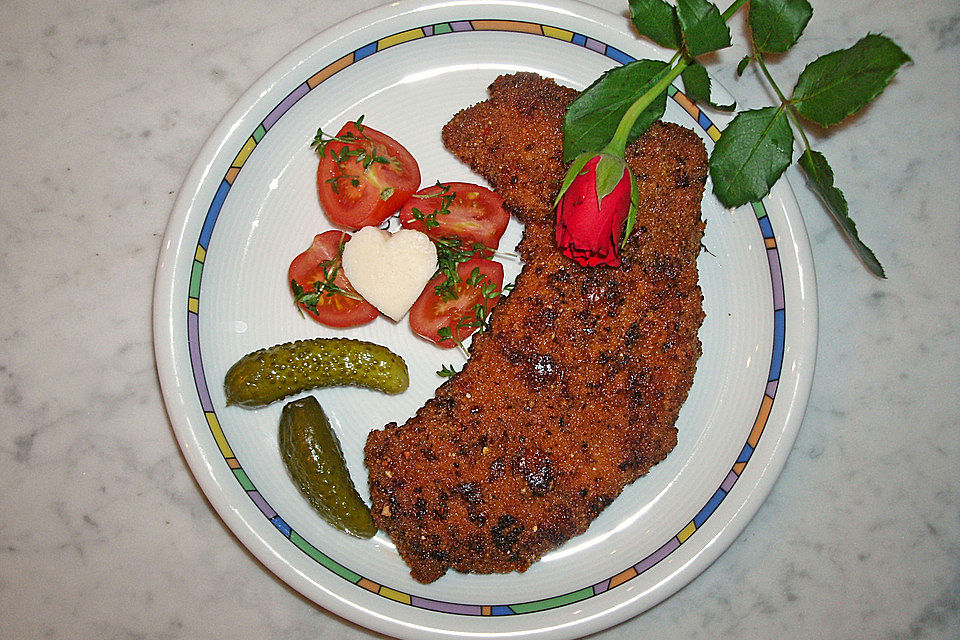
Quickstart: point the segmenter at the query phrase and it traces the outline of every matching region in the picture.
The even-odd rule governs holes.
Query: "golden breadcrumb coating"
[[[657,123],[628,150],[627,159],[638,181],[641,212],[618,267],[583,267],[562,255],[555,244],[552,203],[563,177],[562,122],[565,108],[577,93],[539,76],[523,73],[498,78],[490,87],[490,99],[457,114],[443,130],[444,144],[504,196],[507,207],[526,224],[520,250],[525,264],[512,292],[493,311],[489,330],[474,337],[470,360],[405,425],[390,424],[369,434],[365,450],[375,523],[393,539],[416,580],[431,583],[450,569],[475,573],[523,571],[544,554],[582,532],[632,482],[665,457],[676,446],[676,418],[690,388],[701,349],[697,335],[703,316],[696,264],[703,228],[699,208],[708,169],[704,145],[693,132],[673,124]]]

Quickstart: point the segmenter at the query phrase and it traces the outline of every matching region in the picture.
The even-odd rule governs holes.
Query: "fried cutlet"
[[[390,424],[369,434],[365,450],[374,520],[393,540],[415,579],[428,584],[450,569],[474,573],[524,571],[542,555],[583,531],[628,485],[664,458],[677,444],[676,418],[690,387],[701,348],[697,335],[703,316],[696,264],[703,227],[699,211],[708,162],[702,142],[693,132],[673,124],[656,124],[628,150],[628,160],[640,187],[640,214],[618,267],[583,267],[561,254],[554,240],[552,203],[563,176],[561,128],[564,110],[576,93],[531,73],[500,77],[490,87],[490,99],[458,113],[442,131],[446,147],[490,182],[525,226],[519,250],[525,263],[512,292],[494,309],[488,330],[474,337],[469,361],[405,425]]]

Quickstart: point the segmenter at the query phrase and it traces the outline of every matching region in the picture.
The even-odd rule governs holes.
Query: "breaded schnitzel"
[[[525,264],[512,292],[493,310],[489,330],[474,337],[470,360],[405,425],[390,424],[369,434],[365,450],[375,523],[392,538],[415,579],[427,583],[441,577],[448,569],[476,573],[523,571],[544,554],[582,531],[632,482],[665,457],[676,445],[675,420],[690,388],[701,349],[697,335],[703,316],[696,264],[703,228],[699,208],[708,169],[703,143],[693,132],[673,124],[657,123],[628,150],[627,158],[640,190],[640,215],[622,256],[622,267],[583,267],[561,254],[555,243],[552,204],[562,178],[562,115],[576,92],[530,73],[499,77],[490,87],[490,99],[457,114],[443,130],[447,147],[490,183],[525,226],[519,250]]]

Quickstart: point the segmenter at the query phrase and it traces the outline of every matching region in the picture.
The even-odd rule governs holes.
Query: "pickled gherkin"
[[[318,401],[311,395],[287,404],[282,411],[279,429],[279,446],[282,459],[291,476],[302,494],[326,521],[338,529],[359,538],[371,538],[377,530],[368,507],[357,491],[350,477],[338,439]]]
[[[349,385],[375,389],[390,394],[402,393],[409,386],[409,376],[406,364],[401,357],[383,346],[368,342],[344,338],[316,338],[285,343],[253,352],[244,356],[231,367],[225,377],[224,388],[228,405],[237,405],[248,408],[261,407],[290,395],[318,387]]]

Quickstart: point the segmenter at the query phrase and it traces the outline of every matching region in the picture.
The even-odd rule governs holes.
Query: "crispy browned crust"
[[[490,86],[491,99],[457,114],[444,130],[444,143],[496,188],[526,225],[520,251],[526,263],[512,293],[494,310],[490,330],[474,339],[471,359],[406,423],[370,432],[365,451],[375,522],[393,538],[414,579],[431,583],[450,569],[476,573],[523,571],[545,553],[586,530],[592,520],[632,482],[665,457],[676,444],[675,420],[689,390],[701,350],[697,333],[703,317],[696,265],[702,231],[700,203],[706,176],[706,157],[702,142],[693,132],[671,124],[655,124],[627,153],[640,188],[640,216],[619,268],[584,268],[563,256],[555,246],[551,204],[563,175],[561,117],[574,92],[528,73],[500,78]]]

